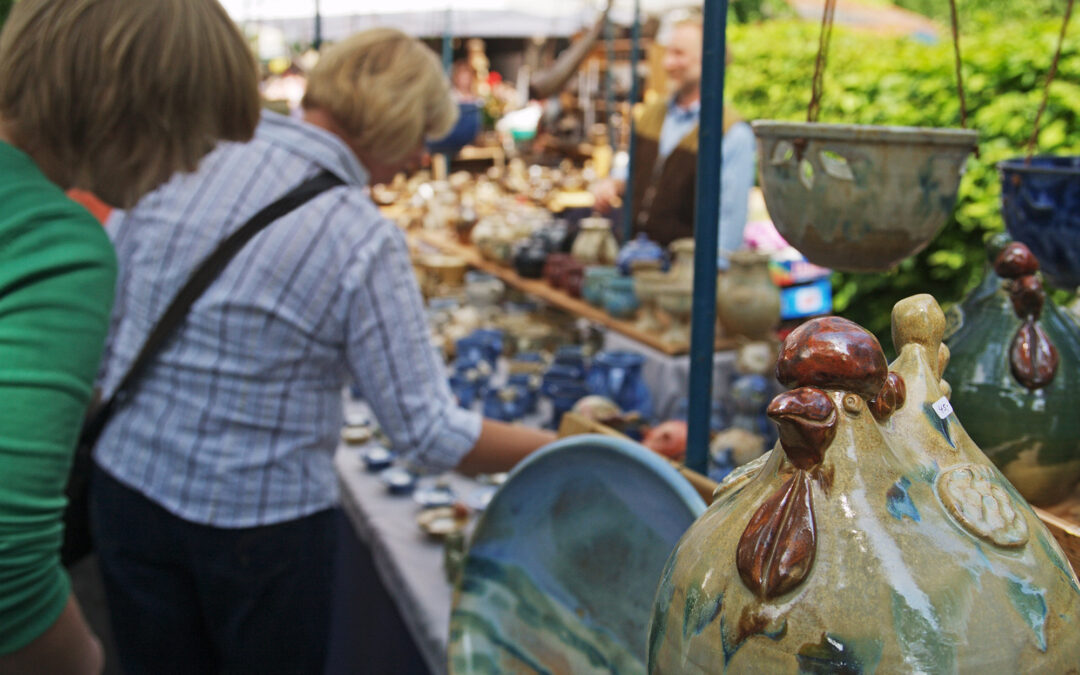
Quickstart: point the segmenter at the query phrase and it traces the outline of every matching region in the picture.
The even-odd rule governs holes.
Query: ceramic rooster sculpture
[[[940,379],[949,355],[941,340],[946,321],[934,298],[923,294],[899,302],[893,311],[893,337],[899,356],[890,368],[876,339],[858,325],[835,316],[813,320],[792,331],[781,349],[776,371],[779,381],[792,389],[774,398],[768,413],[779,428],[779,441],[770,454],[736,472],[718,488],[713,506],[687,531],[668,561],[656,597],[649,638],[650,673],[942,672],[1076,672],[1080,664],[1080,584],[1058,546],[1027,504],[968,437],[948,402],[949,386]]]

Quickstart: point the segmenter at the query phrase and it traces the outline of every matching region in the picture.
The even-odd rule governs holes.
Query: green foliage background
[[[981,157],[970,159],[961,185],[955,214],[927,249],[887,274],[834,274],[835,311],[873,330],[887,348],[891,307],[898,300],[914,293],[929,292],[945,305],[956,301],[981,278],[985,259],[982,242],[986,234],[1004,229],[1000,214],[1000,187],[995,162],[1025,153],[1061,25],[1060,18],[1002,22],[993,14],[982,14],[961,24],[961,45],[969,127],[979,130]],[[819,122],[938,127],[960,127],[960,119],[950,30],[943,24],[940,43],[932,45],[838,27],[834,28]],[[726,97],[745,119],[805,120],[817,47],[819,25],[783,20],[729,25],[728,39],[735,57],[726,74]],[[1080,37],[1070,29],[1043,119],[1038,149],[1041,153],[1080,154]]]
[[[0,27],[1,29],[13,5],[15,0],[0,0]]]

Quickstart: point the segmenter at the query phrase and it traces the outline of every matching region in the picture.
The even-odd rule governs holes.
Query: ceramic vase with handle
[[[581,221],[581,229],[574,241],[571,251],[573,257],[586,265],[614,265],[618,254],[618,245],[611,230],[611,221],[604,218],[586,218]]]
[[[730,268],[719,277],[717,288],[717,314],[725,334],[729,336],[744,336],[751,339],[772,339],[780,318],[780,292],[768,273],[768,255],[747,251],[737,251],[730,256]]]

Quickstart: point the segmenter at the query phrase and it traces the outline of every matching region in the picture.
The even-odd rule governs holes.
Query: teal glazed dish
[[[493,673],[645,673],[647,629],[653,597],[665,563],[677,541],[706,507],[703,501],[686,480],[658,456],[636,443],[599,435],[580,435],[553,443],[521,463],[492,500],[476,528],[454,599],[450,625],[449,669],[452,674]]]

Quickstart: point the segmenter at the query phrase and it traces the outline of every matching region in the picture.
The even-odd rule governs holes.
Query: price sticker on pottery
[[[943,397],[932,404],[933,409],[936,412],[940,419],[944,419],[953,413],[953,409],[947,398]]]

